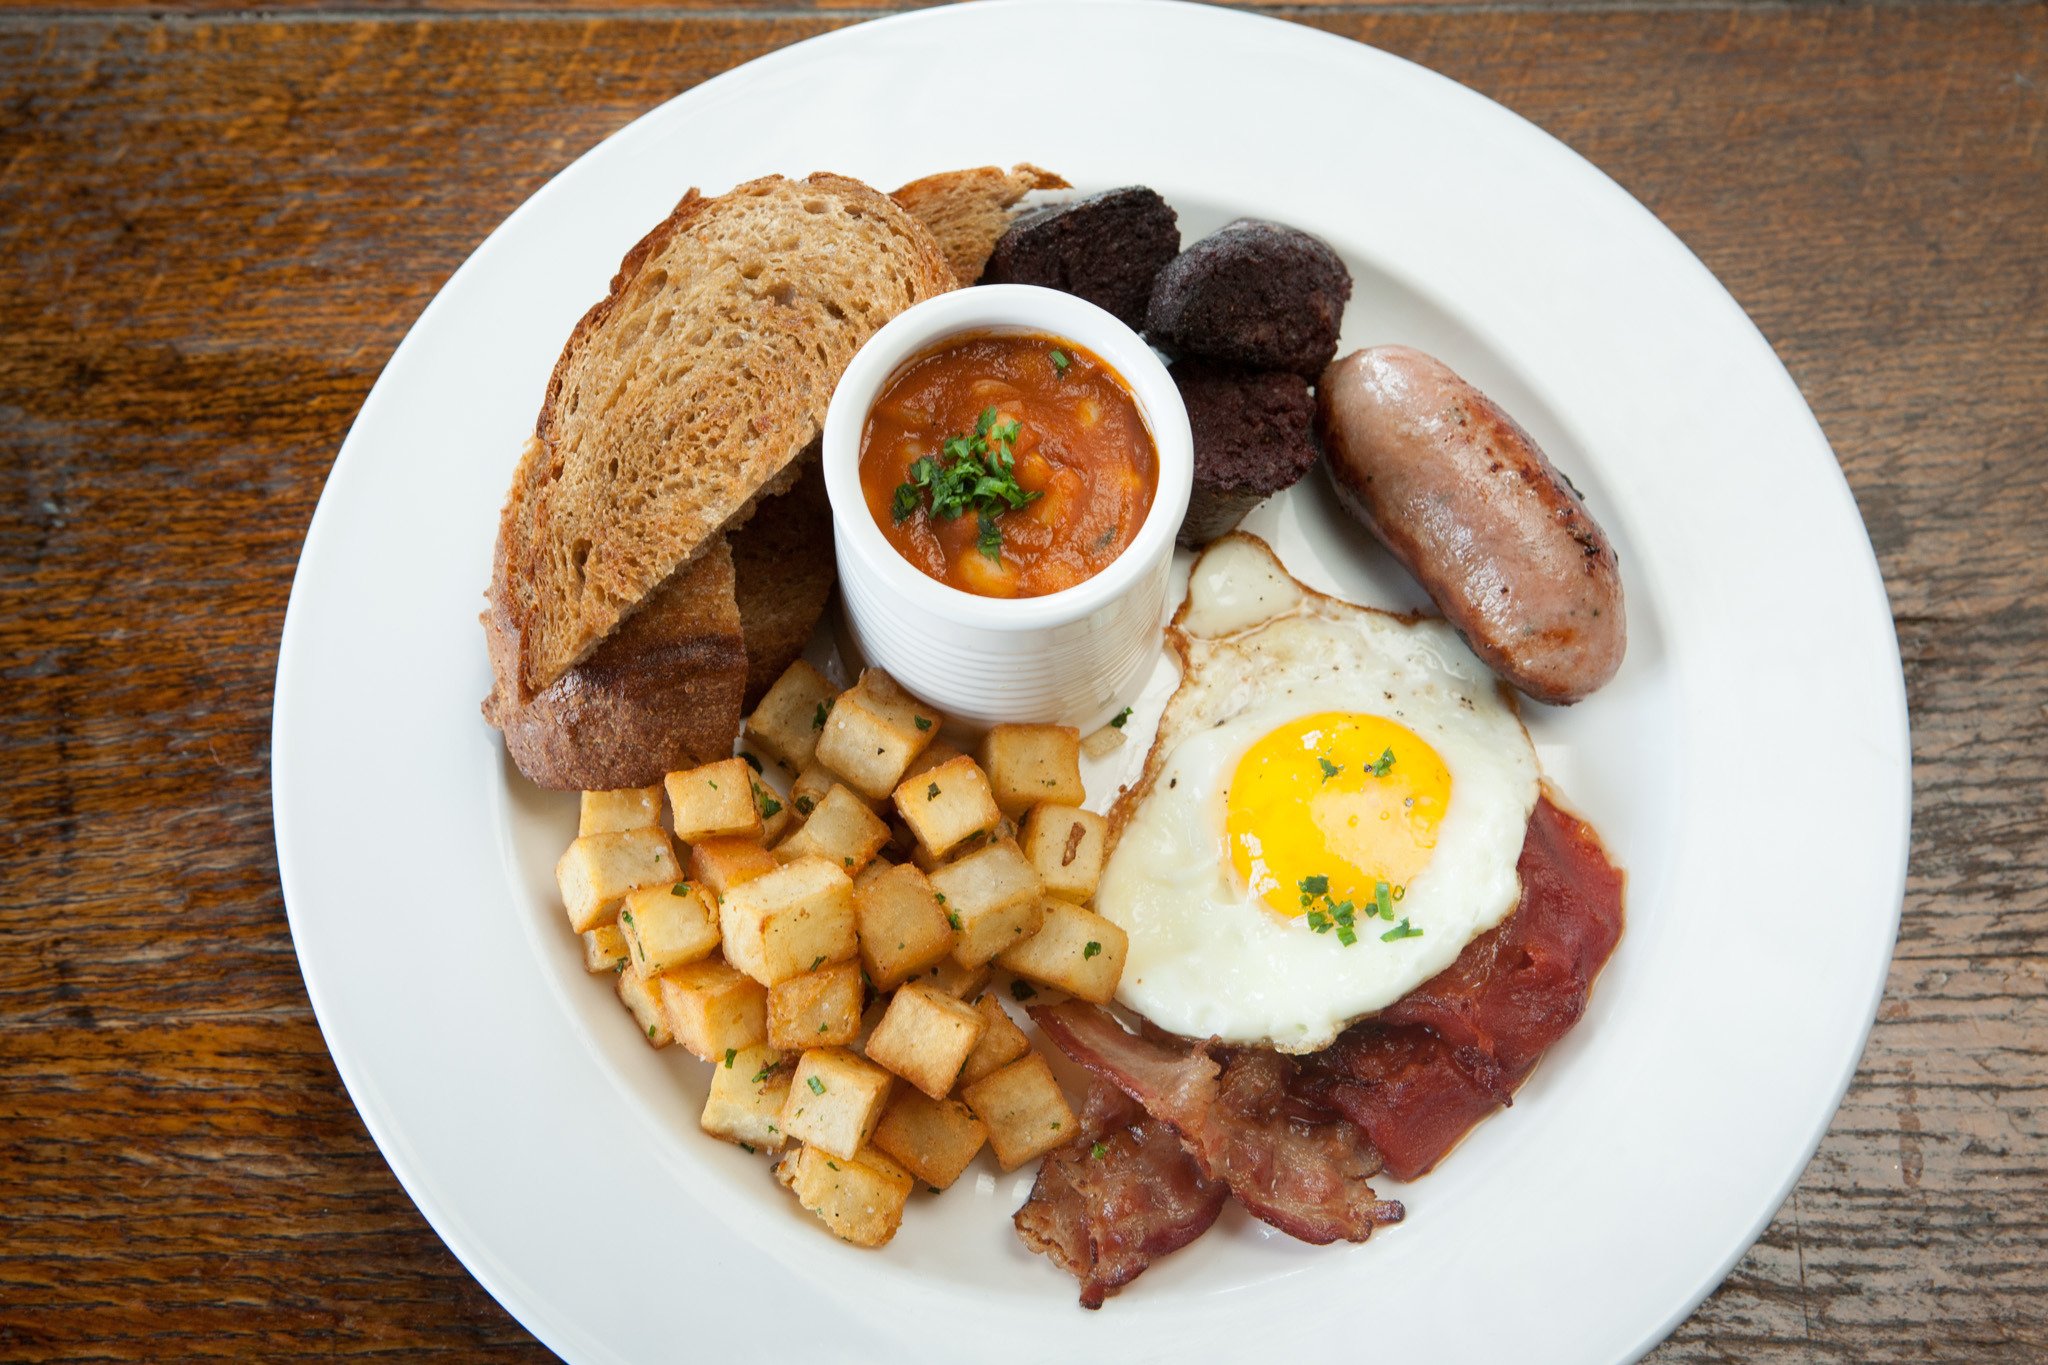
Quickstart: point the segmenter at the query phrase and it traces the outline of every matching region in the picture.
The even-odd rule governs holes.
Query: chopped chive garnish
[[[807,1084],[812,1093],[816,1095],[822,1095],[825,1091],[825,1085],[819,1076],[813,1075],[807,1079]]]

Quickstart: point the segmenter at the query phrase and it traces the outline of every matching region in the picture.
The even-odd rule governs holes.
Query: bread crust
[[[523,774],[542,787],[564,790],[607,790],[654,785],[667,773],[730,756],[739,725],[746,674],[746,658],[731,555],[722,538],[665,584],[594,653],[526,703],[514,702],[506,688],[497,688],[483,705],[486,719],[503,731],[508,751]],[[487,634],[496,634],[486,613]]]
[[[1019,163],[1007,171],[995,165],[944,172],[914,180],[892,192],[890,197],[919,219],[938,241],[958,282],[964,287],[980,280],[995,244],[1012,223],[1015,206],[1031,191],[1069,189],[1068,181],[1031,163]]]

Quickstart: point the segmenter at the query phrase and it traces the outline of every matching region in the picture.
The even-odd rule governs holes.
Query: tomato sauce
[[[1107,567],[1132,542],[1151,507],[1158,481],[1157,450],[1134,400],[1119,376],[1102,359],[1064,339],[1041,334],[990,332],[961,336],[911,361],[889,381],[871,409],[863,431],[859,468],[863,493],[877,525],[902,557],[934,580],[987,597],[1037,597],[1077,585]]]

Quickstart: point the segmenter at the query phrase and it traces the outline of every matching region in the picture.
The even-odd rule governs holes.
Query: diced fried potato
[[[936,857],[942,857],[972,835],[993,831],[1001,816],[984,774],[972,758],[962,755],[902,783],[894,792],[894,805],[923,848]]]
[[[703,1060],[721,1060],[727,1050],[761,1046],[766,1040],[766,990],[762,985],[724,961],[714,958],[682,966],[655,979],[652,983],[668,1028],[685,1049]]]
[[[668,774],[665,780],[676,836],[687,843],[713,836],[762,837],[762,820],[752,792],[753,771],[742,759],[736,757],[688,770]]]
[[[620,971],[628,960],[628,950],[616,922],[599,925],[581,934],[585,952],[586,970],[594,974]]]
[[[945,1097],[952,1089],[963,1064],[986,1028],[986,1020],[972,1007],[929,986],[911,983],[896,991],[883,1018],[866,1044],[866,1056],[936,1100]]]
[[[842,775],[843,779],[863,795],[875,799],[886,798],[899,783],[910,764],[933,739],[942,717],[906,694],[880,669],[867,669],[855,687],[842,694],[831,708],[814,753],[815,759]]]
[[[854,877],[856,892],[862,887],[873,883],[894,870],[897,864],[879,856],[872,860]]]
[[[910,1087],[899,1087],[894,1093],[873,1136],[872,1145],[897,1161],[915,1178],[939,1190],[949,1187],[972,1161],[986,1141],[986,1127],[961,1101],[944,1099],[934,1100]]]
[[[784,1156],[775,1166],[776,1179],[795,1194],[800,1203],[818,1216],[835,1235],[857,1246],[878,1247],[889,1242],[898,1228],[913,1184],[911,1176],[879,1153],[863,1152],[858,1159],[842,1159],[813,1146],[802,1146]]]
[[[790,1086],[794,1064],[770,1047],[755,1046],[730,1049],[714,1062],[713,1076],[699,1124],[707,1133],[750,1149],[780,1150],[786,1142],[779,1125],[781,1109]]]
[[[1018,824],[1007,815],[999,817],[992,827],[971,833],[952,848],[947,856],[934,855],[920,843],[915,843],[910,857],[913,863],[928,873],[950,861],[956,861],[969,854],[996,843],[1014,840],[1018,832]]]
[[[871,861],[889,839],[888,827],[861,798],[844,785],[835,785],[817,802],[808,819],[774,849],[774,855],[783,862],[805,857],[819,857],[840,865],[849,876],[855,875]]]
[[[650,979],[679,966],[705,958],[720,946],[720,932],[710,902],[688,883],[679,882],[670,887],[647,887],[627,894],[617,921],[635,967]]]
[[[929,879],[958,935],[952,953],[958,962],[970,966],[985,962],[1014,942],[1037,932],[1043,917],[1041,878],[1014,842],[1005,841],[982,848],[934,871]]]
[[[986,733],[978,755],[997,803],[1004,813],[1018,817],[1031,806],[1042,803],[1081,806],[1086,796],[1079,770],[1079,734],[1074,727],[1038,724],[999,724]]]
[[[917,757],[906,770],[904,780],[907,781],[921,773],[937,767],[964,752],[949,740],[942,736],[933,739]]]
[[[838,1156],[849,1158],[866,1144],[881,1116],[891,1085],[890,1073],[841,1047],[807,1049],[801,1056],[780,1118],[780,1126],[787,1135]]]
[[[854,897],[860,956],[872,983],[878,991],[889,991],[950,954],[955,937],[946,914],[924,874],[910,866],[898,866],[877,877],[856,882]]]
[[[1107,820],[1097,813],[1071,806],[1043,804],[1034,807],[1024,820],[1018,842],[1039,873],[1048,894],[1083,904],[1094,894],[1106,853]]]
[[[1092,760],[1102,760],[1122,746],[1128,738],[1121,727],[1113,723],[1098,728],[1082,739],[1080,746],[1083,755]]]
[[[621,1001],[632,1014],[649,1043],[657,1049],[669,1046],[675,1038],[654,991],[650,988],[647,980],[630,963],[615,976],[615,988]]]
[[[732,888],[777,869],[781,865],[759,842],[740,836],[702,838],[690,845],[686,866],[686,880],[708,887],[721,902]]]
[[[760,841],[764,844],[772,844],[784,834],[796,820],[787,802],[782,798],[759,776],[751,776],[750,784],[756,807],[761,819]]]
[[[808,766],[837,689],[813,666],[800,658],[772,685],[745,723],[745,732],[761,750],[794,773]]]
[[[987,1127],[990,1146],[1006,1172],[1047,1152],[1075,1134],[1076,1120],[1046,1061],[1034,1051],[962,1089],[961,1097]]]
[[[856,956],[852,881],[842,868],[821,858],[802,858],[734,887],[721,902],[718,917],[727,961],[767,986],[828,964]]]
[[[1113,998],[1122,973],[1128,947],[1126,931],[1107,919],[1070,902],[1049,898],[1044,902],[1045,916],[1038,933],[1005,949],[995,960],[1004,969],[1096,1004],[1107,1004]]]
[[[840,776],[821,764],[814,763],[797,775],[791,786],[789,803],[796,822],[800,823],[808,819],[819,803],[833,787],[847,785]],[[879,814],[886,806],[886,802],[872,801],[855,791],[853,794]]]
[[[938,963],[920,974],[915,979],[957,999],[973,999],[985,989],[992,975],[991,969],[987,963],[968,965],[960,963],[950,953]]]
[[[824,1046],[840,1046],[852,1043],[859,1036],[863,998],[860,965],[854,961],[844,961],[793,977],[770,987],[768,1001],[768,1034],[770,1047],[791,1051]]]
[[[659,826],[661,807],[661,787],[653,787],[581,792],[579,836]]]
[[[963,1088],[1023,1057],[1030,1049],[1028,1037],[1012,1019],[993,991],[981,995],[973,1004],[985,1021],[985,1031],[963,1065],[957,1084]]]
[[[625,893],[642,887],[673,884],[681,876],[667,835],[657,827],[580,836],[568,847],[556,867],[558,886],[573,929],[580,934],[614,918]]]

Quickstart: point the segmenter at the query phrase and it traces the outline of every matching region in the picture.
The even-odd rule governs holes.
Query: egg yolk
[[[1380,881],[1396,896],[1428,865],[1450,797],[1451,774],[1435,750],[1407,727],[1380,716],[1328,711],[1297,719],[1262,736],[1241,757],[1225,796],[1227,837],[1231,861],[1244,885],[1278,913],[1294,917],[1321,903],[1323,882],[1333,902],[1351,901],[1363,911],[1374,902]]]

